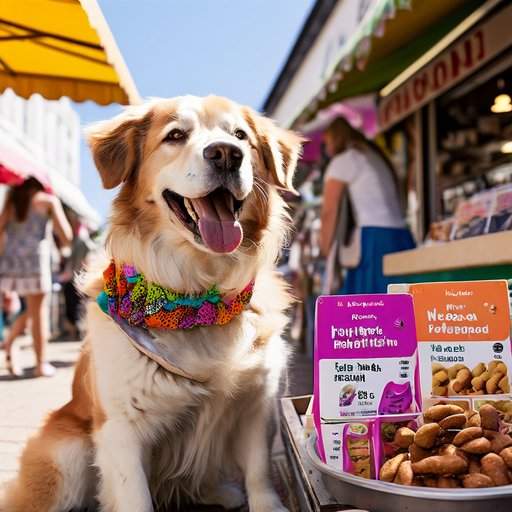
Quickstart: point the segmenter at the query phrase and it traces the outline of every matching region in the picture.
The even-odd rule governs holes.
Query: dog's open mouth
[[[163,196],[168,206],[178,218],[194,235],[202,240],[203,244],[213,251],[220,253],[230,253],[236,250],[242,242],[243,234],[242,228],[238,220],[238,216],[244,201],[237,200],[226,188],[218,188],[204,197],[192,199],[187,198],[167,189],[163,192]]]

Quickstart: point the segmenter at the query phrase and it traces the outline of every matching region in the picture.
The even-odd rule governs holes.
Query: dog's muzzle
[[[242,150],[237,146],[233,144],[224,142],[213,142],[204,148],[203,152],[203,156],[213,170],[221,172],[235,173],[239,171],[244,157]]]

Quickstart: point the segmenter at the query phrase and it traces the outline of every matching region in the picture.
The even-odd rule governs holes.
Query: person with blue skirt
[[[320,248],[323,255],[327,256],[331,250],[336,237],[338,223],[344,220],[339,218],[340,206],[347,194],[355,226],[351,231],[349,239],[340,249],[340,262],[347,270],[340,293],[344,294],[367,293],[385,293],[392,279],[383,275],[383,259],[384,255],[414,248],[415,244],[412,236],[406,225],[399,199],[397,181],[392,164],[381,149],[361,132],[354,128],[343,118],[336,118],[327,128],[324,136],[325,148],[330,160],[325,172],[321,218]]]

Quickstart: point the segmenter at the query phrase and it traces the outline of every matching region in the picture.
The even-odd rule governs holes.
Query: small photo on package
[[[317,299],[314,373],[315,383],[314,415],[316,421],[349,420],[356,418],[372,417],[381,414],[401,414],[418,411],[420,406],[418,401],[416,337],[411,297],[407,295],[352,295],[348,296],[324,296]]]
[[[349,423],[325,423],[321,425],[318,443],[318,451],[322,459],[330,466],[337,471],[341,470],[352,475],[368,479],[375,478],[374,465],[374,461],[372,451],[372,420]]]
[[[371,449],[371,442],[372,430],[370,422],[361,422],[357,423],[347,423],[343,425],[343,471],[356,476],[369,479],[374,478],[373,465]]]

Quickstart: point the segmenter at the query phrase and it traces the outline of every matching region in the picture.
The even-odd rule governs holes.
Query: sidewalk
[[[50,379],[29,379],[30,373],[26,372],[27,378],[14,380],[6,373],[4,352],[0,350],[0,485],[15,476],[18,464],[18,458],[29,436],[35,432],[48,412],[62,405],[69,400],[73,373],[73,366],[79,354],[81,342],[55,342],[49,344],[49,359],[58,369],[57,375]],[[296,395],[310,393],[312,389],[312,365],[304,356],[297,355],[290,361],[285,394]],[[273,465],[274,483],[280,494],[287,503],[291,512],[296,511],[290,491],[290,477],[280,436],[276,436],[273,452]],[[18,357],[23,367],[28,368],[34,365],[33,354],[30,344],[30,337],[18,341],[17,346],[21,348],[18,353]],[[214,507],[201,507],[193,510],[214,512],[221,509]]]
[[[6,372],[5,363],[5,353],[0,350],[0,487],[5,480],[14,476],[18,463],[18,458],[28,437],[38,429],[43,419],[49,411],[62,405],[70,399],[71,383],[73,371],[73,366],[79,354],[81,343],[76,342],[49,343],[49,359],[58,369],[57,375],[50,379],[41,378],[37,379],[29,378],[30,374],[26,372],[27,378],[13,380]],[[34,358],[29,337],[18,340],[17,347],[21,347],[17,355],[22,366],[26,368],[34,365]]]

